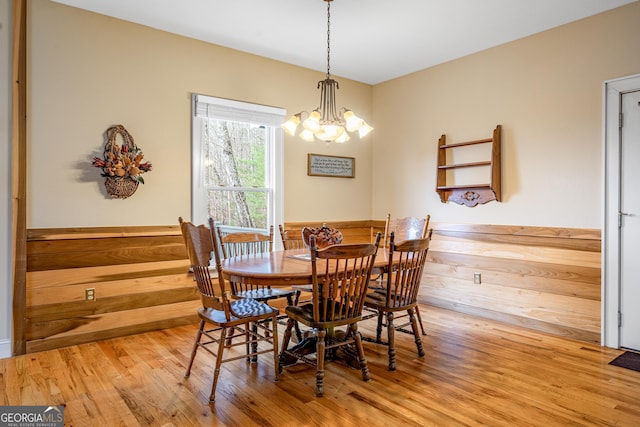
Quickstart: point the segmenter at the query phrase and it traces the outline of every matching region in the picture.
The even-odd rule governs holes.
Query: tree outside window
[[[208,189],[208,213],[214,220],[226,225],[250,228],[267,228],[268,210],[268,196],[269,190],[266,185],[265,172],[266,152],[266,128],[245,123],[208,119],[203,127],[203,156],[206,167],[204,177],[205,185]]]

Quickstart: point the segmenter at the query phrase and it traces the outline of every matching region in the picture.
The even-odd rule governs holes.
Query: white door
[[[621,94],[622,121],[620,155],[620,287],[620,346],[640,351],[640,90]]]

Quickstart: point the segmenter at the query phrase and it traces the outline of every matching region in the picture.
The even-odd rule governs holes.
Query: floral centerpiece
[[[105,186],[109,195],[113,198],[126,198],[133,194],[140,183],[144,184],[143,174],[152,170],[152,164],[144,160],[144,155],[141,149],[136,146],[131,135],[126,130],[122,125],[116,125],[109,128],[106,133],[107,140],[102,158],[98,157],[94,157],[92,161],[92,165],[102,169],[101,176],[105,177]],[[123,141],[122,145],[118,145],[116,141],[117,135],[121,135]]]
[[[302,227],[302,234],[303,242],[307,248],[310,248],[310,237],[314,235],[316,242],[316,246],[319,250],[332,245],[342,244],[343,238],[343,234],[337,229],[329,227],[325,224],[322,224],[322,227],[313,228],[307,227]]]

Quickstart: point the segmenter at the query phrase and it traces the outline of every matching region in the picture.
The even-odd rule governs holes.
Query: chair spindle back
[[[237,256],[244,255],[268,252],[272,252],[273,236],[273,226],[270,226],[268,235],[256,232],[234,232],[223,234],[219,226],[217,229],[220,245],[225,259]]]
[[[381,237],[380,233],[378,233],[374,244],[345,244],[335,245],[318,250],[314,234],[310,236],[313,292],[313,316],[315,322],[332,323],[340,323],[359,318],[361,315],[376,254]]]
[[[405,240],[419,239],[426,237],[430,220],[430,215],[428,214],[423,218],[410,217],[391,219],[391,215],[389,213],[386,220],[384,238],[384,246],[389,247],[389,239],[391,232],[395,232],[395,240],[398,242]]]
[[[285,230],[282,224],[280,224],[279,228],[284,250],[297,249],[305,249],[306,247],[303,240],[301,230]]]
[[[211,308],[217,310],[224,311],[228,321],[230,315],[229,306],[228,295],[225,291],[224,280],[220,277],[217,283],[212,280],[210,273],[210,262],[212,253],[217,254],[215,250],[215,235],[212,228],[208,228],[204,225],[197,226],[190,222],[185,221],[180,217],[179,222],[196,283],[204,307]],[[218,261],[217,263],[218,270],[220,267]],[[212,220],[209,227],[213,226]]]
[[[386,306],[390,308],[399,309],[410,306],[416,303],[419,289],[430,243],[432,230],[428,230],[427,237],[423,238],[402,241],[397,244],[395,242],[395,232],[390,233],[388,272],[392,272],[387,275],[387,285]]]

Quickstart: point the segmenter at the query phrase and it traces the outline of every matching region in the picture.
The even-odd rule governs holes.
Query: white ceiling
[[[602,12],[639,0],[336,0],[331,3],[331,74],[370,84],[375,84]],[[53,0],[61,3],[242,51],[325,72],[327,68],[327,3],[321,0]]]

